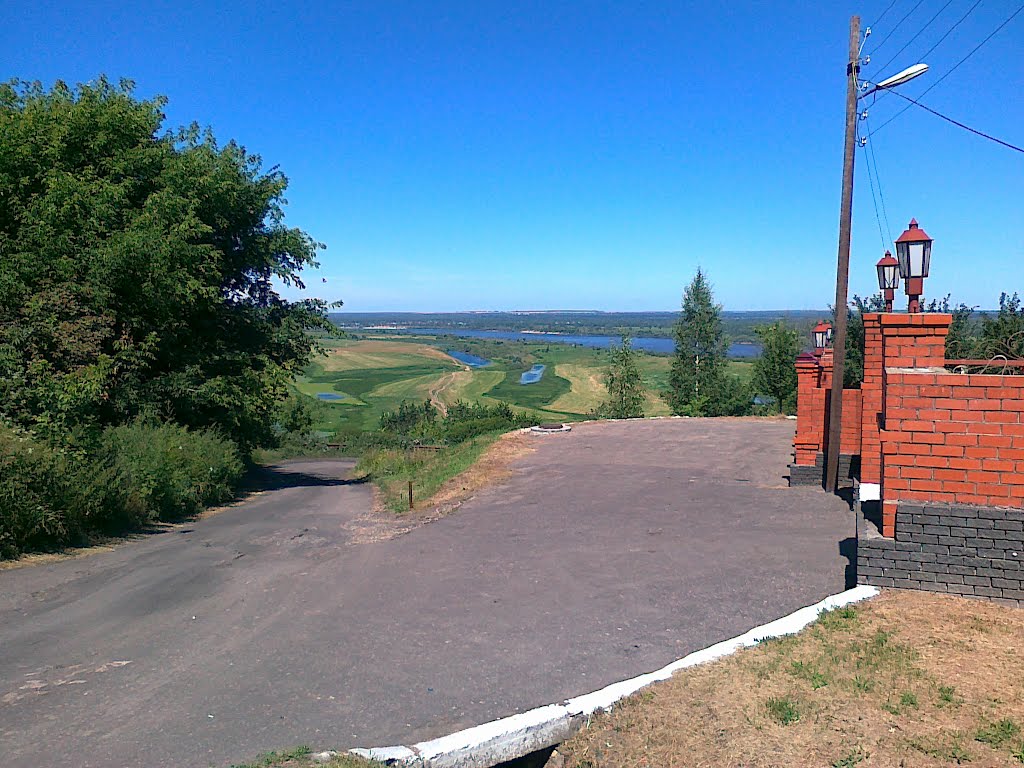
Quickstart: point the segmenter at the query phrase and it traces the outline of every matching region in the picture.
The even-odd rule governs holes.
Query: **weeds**
[[[800,714],[796,704],[788,697],[773,697],[766,700],[765,707],[769,715],[774,721],[783,726],[798,722],[800,719]]]
[[[1021,729],[1012,719],[1004,718],[994,723],[989,723],[979,728],[975,735],[975,740],[997,748],[1001,747],[1014,740],[1020,735]]]
[[[844,757],[832,763],[832,768],[852,768],[863,761],[869,756],[862,748],[858,747]]]

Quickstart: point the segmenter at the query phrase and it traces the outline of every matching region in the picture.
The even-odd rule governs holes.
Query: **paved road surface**
[[[450,516],[389,541],[353,545],[345,526],[371,504],[368,486],[343,482],[352,464],[324,461],[289,463],[275,471],[275,488],[218,515],[96,555],[49,565],[0,571],[0,743],[6,768],[141,766],[206,767],[250,758],[259,751],[305,744],[320,748],[411,743],[590,690],[644,672],[843,589],[846,563],[839,544],[853,535],[853,517],[843,503],[816,490],[783,488],[793,422],[664,420],[581,425],[568,434],[531,437],[539,449],[517,463],[517,474],[505,485],[485,491]]]

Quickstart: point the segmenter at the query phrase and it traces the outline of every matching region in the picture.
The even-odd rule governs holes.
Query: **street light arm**
[[[876,84],[869,90],[862,94],[861,99],[878,91],[895,87],[903,84],[925,73],[929,68],[927,64],[922,63],[918,63]]]

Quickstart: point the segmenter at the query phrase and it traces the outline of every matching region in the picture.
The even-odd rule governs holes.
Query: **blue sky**
[[[289,175],[287,220],[327,244],[318,273],[308,274],[309,295],[342,300],[350,311],[581,308],[617,310],[677,309],[682,289],[699,264],[708,272],[726,309],[819,308],[834,299],[849,14],[858,12],[866,26],[883,14],[890,0],[849,5],[827,2],[408,2],[204,3],[182,0],[172,3],[24,3],[0,29],[6,76],[77,83],[104,74],[135,79],[139,96],[167,95],[170,127],[198,120],[223,139],[234,138]],[[915,216],[936,241],[927,293],[992,307],[1001,289],[1024,290],[1024,155],[991,144],[913,107],[872,138],[892,238]],[[932,108],[1019,145],[1024,142],[1024,22],[1024,12],[922,100]],[[877,80],[915,62],[975,1],[954,0],[883,73],[877,70],[946,3],[926,0],[898,27],[917,0],[896,0],[865,43],[869,54],[894,30],[862,75]],[[984,0],[927,59],[932,71],[902,90],[919,96],[1017,8],[1019,0]],[[858,150],[850,292],[871,292],[881,247],[863,150]],[[907,103],[891,95],[869,109],[869,125],[877,127]]]

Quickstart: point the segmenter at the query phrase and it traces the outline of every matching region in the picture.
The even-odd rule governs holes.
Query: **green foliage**
[[[397,411],[383,413],[380,420],[380,445],[410,445],[414,442],[457,444],[484,434],[501,432],[537,423],[532,417],[516,412],[506,403],[500,403],[492,406],[479,403],[469,404],[458,402],[450,406],[443,418],[429,401],[418,403],[403,401]]]
[[[106,526],[116,529],[141,526],[159,521],[175,521],[196,514],[209,505],[223,502],[231,498],[233,486],[240,478],[244,468],[235,445],[211,431],[192,431],[177,425],[135,423],[105,430],[94,460],[111,473],[121,500],[119,518],[105,520]]]
[[[0,557],[13,557],[24,551],[52,549],[84,541],[90,533],[132,530],[157,521],[177,520],[201,510],[205,505],[227,501],[244,468],[234,444],[210,431],[191,431],[176,425],[151,425],[139,423],[108,428],[88,450],[58,447],[5,427],[0,427]]]
[[[762,355],[754,361],[753,384],[757,392],[772,399],[776,410],[783,413],[794,413],[796,408],[797,380],[795,360],[800,350],[799,333],[782,319],[769,325],[764,325],[756,327],[756,333],[762,346]]]
[[[726,372],[728,341],[722,328],[722,307],[714,303],[713,293],[704,273],[699,269],[694,278],[684,292],[681,311],[674,333],[677,348],[673,360],[669,382],[668,402],[674,414],[696,416],[740,415],[749,411],[749,393],[740,382]]]
[[[780,697],[771,697],[765,703],[765,707],[769,716],[777,723],[785,726],[799,721],[800,717],[800,712],[795,702],[787,696]]]
[[[641,374],[636,361],[636,354],[632,347],[632,339],[628,336],[624,336],[621,345],[611,350],[611,363],[605,375],[604,382],[610,398],[598,408],[598,414],[603,417],[619,419],[634,418],[643,418],[644,390]]]
[[[982,358],[995,358],[1001,356],[1010,359],[1024,359],[1024,308],[1017,293],[1010,296],[1004,292],[1000,295],[998,312],[994,317],[986,315],[982,318],[978,344]]]
[[[975,735],[975,740],[998,748],[1016,740],[1020,736],[1021,728],[1012,719],[1004,718],[996,722],[987,724],[978,729]]]
[[[12,82],[0,85],[0,369],[0,416],[55,443],[83,430],[92,433],[148,415],[196,428],[217,427],[246,450],[272,442],[275,405],[287,394],[287,382],[308,360],[314,343],[306,330],[328,326],[322,302],[286,302],[275,291],[274,282],[301,285],[297,272],[313,263],[318,244],[302,231],[284,226],[282,206],[287,180],[279,171],[262,172],[260,159],[233,142],[223,145],[196,127],[161,135],[164,99],[136,100],[130,81],[115,85],[104,79],[72,89],[60,82],[49,92],[37,84]]]

